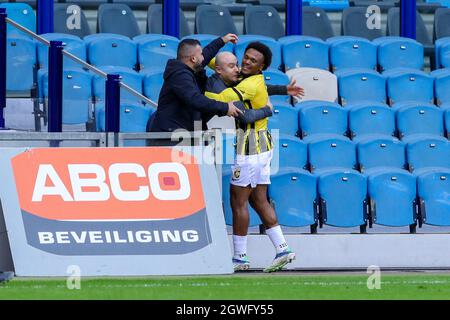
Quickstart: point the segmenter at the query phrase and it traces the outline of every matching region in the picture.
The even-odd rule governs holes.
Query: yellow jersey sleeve
[[[214,71],[215,71],[215,63],[216,59],[215,57],[208,63],[208,67]]]
[[[216,100],[216,101],[227,102],[242,100],[251,100],[255,97],[257,90],[257,85],[254,80],[258,80],[253,76],[242,80],[238,85],[233,88],[228,88],[217,94],[209,92],[205,92],[205,95],[209,98]]]

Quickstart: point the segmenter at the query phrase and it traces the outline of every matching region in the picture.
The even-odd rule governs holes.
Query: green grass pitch
[[[234,300],[239,299],[306,299],[431,299],[450,299],[450,274],[426,274],[422,273],[382,274],[380,289],[369,290],[367,286],[368,275],[358,274],[325,275],[282,273],[266,275],[252,273],[226,276],[159,277],[137,278],[86,278],[81,280],[81,288],[69,290],[66,284],[66,279],[36,279],[16,278],[8,282],[0,284],[0,299],[105,299],[161,299],[165,300],[190,299]]]

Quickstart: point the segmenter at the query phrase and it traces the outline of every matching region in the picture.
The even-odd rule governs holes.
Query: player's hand
[[[225,44],[229,42],[234,43],[232,44],[236,44],[238,40],[238,36],[234,34],[230,33],[222,37],[222,41],[223,40]]]
[[[296,85],[296,81],[294,78],[289,85],[287,87],[287,91],[288,95],[300,98],[303,96],[304,96],[304,89]]]
[[[234,102],[228,102],[228,110],[227,114],[228,116],[237,117],[240,115],[243,115],[243,113],[239,108],[234,105]]]

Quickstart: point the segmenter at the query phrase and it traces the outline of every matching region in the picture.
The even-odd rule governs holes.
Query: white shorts
[[[241,155],[237,155],[235,163],[232,167],[232,174],[230,183],[233,185],[244,187],[250,186],[254,188],[259,184],[270,184],[270,165],[273,154],[273,150],[271,150],[266,152],[258,154],[245,156]]]

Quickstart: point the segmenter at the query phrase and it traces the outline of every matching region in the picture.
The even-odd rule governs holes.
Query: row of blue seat
[[[413,225],[417,222],[438,225],[450,225],[450,207],[448,190],[450,190],[450,142],[442,137],[421,136],[406,145],[398,140],[381,136],[362,141],[357,145],[340,137],[328,134],[306,144],[295,138],[282,136],[277,142],[279,146],[275,153],[274,160],[278,157],[280,170],[275,172],[269,190],[269,197],[273,202],[281,224],[294,227],[313,225],[318,222],[340,227],[352,227],[365,225],[367,220],[383,225],[392,226],[404,226]],[[231,173],[229,167],[225,166],[223,178],[223,198],[227,223],[231,225],[231,210],[228,205],[229,201],[228,185]],[[259,225],[260,221],[255,212],[251,210],[251,225]],[[233,138],[227,137],[224,142],[226,146],[225,151],[233,150],[232,144]],[[415,214],[420,206],[420,215]],[[303,168],[309,168],[312,172],[308,172]]]
[[[359,141],[368,135],[379,134],[390,136],[396,136],[405,141],[417,134],[433,134],[439,136],[446,136],[445,129],[450,132],[450,107],[445,111],[435,106],[415,103],[406,103],[398,109],[394,110],[386,105],[367,102],[362,102],[345,109],[334,103],[319,101],[308,101],[298,104],[294,108],[287,106],[275,106],[273,116],[269,118],[269,128],[273,130],[279,130],[280,133],[300,136],[304,141],[311,141],[317,134],[336,134],[349,137],[353,140]]]
[[[423,72],[414,70],[396,70],[396,73],[381,75],[373,71],[367,70],[352,69],[345,73],[341,73],[338,78],[338,92],[341,105],[344,106],[357,103],[361,101],[372,101],[378,103],[387,103],[397,110],[404,102],[413,101],[425,104],[435,103],[443,108],[450,104],[450,69],[441,69],[428,75]],[[153,88],[147,90],[151,99],[157,101],[160,89],[163,82],[163,69],[151,69],[143,73],[138,73],[134,70],[122,67],[101,67],[106,72],[119,74],[123,77],[123,81],[138,89],[138,91],[144,92],[139,84],[142,80],[143,76],[148,75],[152,80]],[[290,81],[287,75],[275,70],[269,70],[264,72],[266,84],[279,85],[288,85]],[[287,96],[274,96],[271,98],[273,103],[278,105],[291,104],[291,99]],[[42,69],[38,74],[38,83],[42,88],[41,75],[47,69]],[[213,70],[207,68],[208,75],[212,74]]]
[[[117,33],[131,37],[141,34],[135,15],[127,3],[99,3],[97,14],[97,32],[104,32]],[[252,35],[256,30],[258,34],[271,36],[277,38],[285,34],[283,23],[278,13],[274,7],[266,5],[259,6],[249,5],[240,8],[244,15],[244,31]],[[226,33],[238,33],[228,6],[205,4],[199,3],[195,8],[195,33],[204,33],[207,29],[211,34],[219,35]],[[89,35],[91,31],[84,12],[76,3],[55,3],[54,17],[55,31],[82,36]],[[36,17],[32,7],[25,3],[1,3],[0,7],[6,8],[8,16],[15,21],[27,26],[30,30],[35,31]],[[147,10],[147,33],[162,33],[162,4],[156,4],[152,1],[145,1],[141,3]],[[183,37],[192,33],[183,11],[180,9],[179,16],[180,33]],[[80,18],[80,24],[77,29],[68,27],[67,22],[75,12]],[[325,11],[319,7],[315,6],[312,0],[310,10],[319,10],[326,16]],[[260,26],[267,26],[266,30]],[[15,32],[10,28],[9,31]]]
[[[273,129],[278,129],[283,133],[300,135],[304,139],[308,139],[311,135],[322,133],[348,134],[353,139],[357,139],[361,136],[373,133],[391,135],[397,134],[402,138],[418,133],[430,133],[444,136],[444,109],[450,109],[450,104],[444,104],[439,108],[426,102],[401,102],[394,104],[392,108],[380,102],[362,102],[347,104],[345,108],[336,103],[321,101],[306,101],[297,104],[293,107],[287,103],[275,102],[274,114],[269,120],[269,126]],[[104,79],[98,76],[93,77],[90,73],[80,70],[65,70],[63,76],[63,123],[83,123],[87,121],[88,113],[87,103],[92,100],[99,102],[104,101],[105,91],[105,84]],[[163,82],[162,71],[151,73],[141,74],[127,68],[105,67],[101,69],[107,73],[118,73],[129,86],[156,102]],[[48,78],[47,73],[43,72],[40,77],[40,97],[44,98],[48,97]],[[121,102],[129,101],[138,102],[137,98],[122,89]],[[446,112],[447,130],[450,129],[447,113]],[[87,108],[79,108],[83,105]]]
[[[302,0],[313,6],[317,6],[329,10],[340,10],[344,8],[349,7],[349,1],[345,0]],[[137,6],[148,5],[159,1],[151,0],[112,0],[113,3],[122,3],[127,4],[131,6]],[[75,0],[70,2],[79,4],[81,6],[89,6],[87,7],[96,6],[111,2],[111,1],[107,0]],[[249,4],[254,3],[269,5],[285,5],[284,0],[253,0],[247,3]],[[180,0],[180,6],[184,6],[200,4],[207,4],[213,2],[209,0]],[[30,5],[36,6],[36,0],[23,0],[17,2],[22,2],[26,3]],[[14,4],[15,0],[0,0],[0,3],[4,2],[5,3],[10,2]],[[57,2],[65,3],[70,1],[62,0],[54,0],[55,4]],[[245,0],[241,3],[245,3]]]
[[[340,101],[343,106],[363,100],[371,100],[384,103],[386,102],[392,106],[405,101],[415,101],[425,103],[435,103],[439,105],[450,103],[450,68],[435,70],[429,74],[419,70],[404,68],[400,68],[392,69],[380,74],[372,70],[356,69],[347,69],[340,72],[336,72],[338,79],[338,89]]]
[[[105,100],[105,79],[101,77],[79,69],[69,69],[63,71],[63,124],[81,124],[88,122],[91,101],[97,104],[104,104]],[[162,72],[150,73],[143,75],[127,68],[113,67],[103,67],[102,70],[106,73],[117,73],[121,75],[122,81],[135,90],[156,102],[158,101],[159,92],[162,85]],[[40,79],[39,94],[41,102],[44,102],[49,95],[48,80],[48,72],[45,70],[39,74]],[[135,105],[140,103],[139,99],[123,89],[121,91],[121,103],[125,106],[130,104]],[[145,124],[141,130],[137,131],[145,131]]]
[[[161,68],[169,58],[174,57],[178,40],[162,40],[160,35],[147,35],[137,38],[138,46],[124,37],[109,35],[96,35],[88,37],[83,41],[73,36],[64,36],[51,34],[43,36],[50,40],[61,39],[66,45],[66,50],[97,66],[114,65],[132,68],[139,64],[139,68],[145,72]],[[385,90],[384,81],[375,71],[366,70],[358,72],[339,69],[336,73],[342,80],[339,84],[349,82],[351,86],[341,85],[339,87],[343,104],[354,101],[352,95],[359,99],[361,95],[378,96],[373,98],[364,98],[382,102],[386,101],[386,94],[388,95],[390,104],[400,101],[406,96],[415,95],[414,100],[432,102],[435,95],[437,99],[436,104],[445,103],[448,99],[448,77],[445,76],[446,72],[440,71],[434,75],[440,80],[435,83],[435,92],[433,92],[433,80],[418,70],[406,70],[402,73],[397,73],[398,69],[392,69],[384,72],[388,78],[387,90]],[[8,66],[21,71],[19,76],[12,74],[8,74],[8,91],[18,91],[29,90],[34,86],[33,68],[35,64],[44,69],[48,66],[47,47],[41,44],[37,46],[37,58],[33,41],[22,38],[9,38]],[[284,85],[287,81],[287,77],[278,75],[273,72],[271,78],[279,80]],[[80,66],[66,57],[65,62],[65,67],[73,67]],[[364,90],[352,90],[353,85],[358,85]],[[244,44],[241,50],[236,49],[238,56],[243,54]],[[209,42],[212,36],[205,36],[202,41]],[[231,44],[224,49],[231,49]],[[122,41],[127,45],[121,46]],[[422,90],[417,90],[418,86]],[[86,42],[88,46],[86,51]]]
[[[240,60],[248,43],[252,41],[261,41],[270,47],[273,53],[272,68],[276,69],[283,68],[287,70],[300,67],[306,67],[319,68],[328,70],[331,66],[332,71],[356,67],[376,70],[378,64],[381,71],[400,67],[422,69],[424,65],[423,46],[414,40],[397,37],[385,37],[377,39],[372,42],[362,38],[345,36],[331,38],[326,42],[316,38],[304,36],[288,36],[276,41],[268,37],[249,35],[240,36],[238,45],[228,44],[221,50],[233,51]],[[75,36],[60,34],[47,34],[42,36],[48,40],[60,40],[66,44],[66,50],[78,55],[94,65],[111,65],[124,66],[132,68],[138,67],[142,69],[163,66],[167,60],[175,57],[179,40],[169,36],[150,34],[138,36],[132,40],[124,36],[109,34],[96,34],[84,37],[84,41]],[[449,54],[447,50],[447,44],[444,38],[439,42],[443,45],[438,46],[440,54],[439,67],[450,67]],[[204,47],[217,36],[210,35],[192,35],[188,38],[198,39]],[[33,45],[16,37],[9,38],[9,42],[22,43],[28,46]],[[46,61],[45,49],[38,49],[39,61]]]
[[[401,169],[408,170],[413,173],[421,174],[426,169],[430,167],[450,167],[450,141],[442,136],[427,134],[419,134],[405,142],[383,134],[373,134],[355,142],[336,134],[325,134],[317,135],[312,139],[305,141],[289,134],[274,135],[275,146],[274,157],[272,161],[272,174],[275,169],[281,169],[287,167],[295,167],[319,174],[325,169],[332,167],[339,167],[358,171],[365,173],[377,167],[395,167]],[[225,170],[229,169],[234,160],[235,146],[235,135],[226,133],[223,140],[223,163]]]

